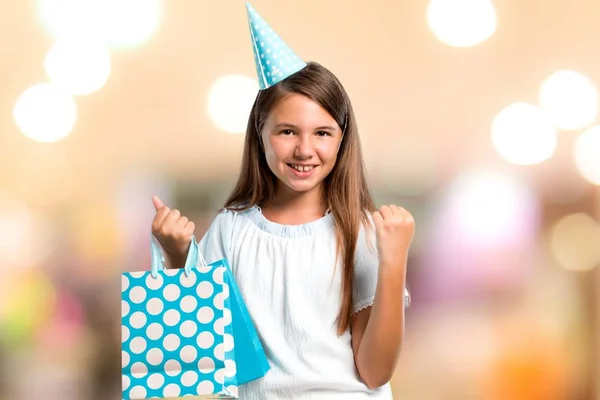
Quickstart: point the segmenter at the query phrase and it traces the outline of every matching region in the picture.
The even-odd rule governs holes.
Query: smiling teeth
[[[291,167],[298,171],[303,172],[307,172],[313,169],[315,167],[313,166],[309,166],[295,165],[291,165]]]

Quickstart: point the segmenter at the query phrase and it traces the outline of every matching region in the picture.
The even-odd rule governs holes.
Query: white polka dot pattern
[[[122,273],[121,315],[122,319],[122,391],[124,399],[171,398],[175,397],[213,395],[229,396],[237,386],[235,374],[231,375],[232,365],[235,366],[232,322],[229,300],[228,274],[224,266],[219,264],[210,268],[194,269],[186,276],[183,270],[167,270],[159,272],[158,277],[154,279],[149,272]]]
[[[306,63],[294,53],[278,34],[273,31],[272,29],[256,11],[247,2],[247,13],[252,42],[256,68],[260,90],[265,89],[277,83],[293,74],[306,66]]]

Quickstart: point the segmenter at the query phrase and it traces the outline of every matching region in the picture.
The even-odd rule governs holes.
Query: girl
[[[245,140],[241,170],[236,186],[198,245],[208,263],[227,257],[272,367],[264,377],[239,387],[239,397],[244,400],[295,399],[392,399],[390,381],[397,362],[404,334],[404,300],[407,257],[414,231],[414,220],[407,211],[394,205],[384,206],[376,211],[366,183],[358,132],[350,101],[342,85],[332,73],[319,64],[312,62],[260,91],[251,110]],[[177,269],[184,265],[194,232],[194,224],[176,210],[169,209],[156,197],[152,197],[156,212],[151,229],[165,251],[168,265]]]

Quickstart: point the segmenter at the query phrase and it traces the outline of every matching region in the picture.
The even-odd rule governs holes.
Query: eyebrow
[[[296,129],[297,127],[296,125],[288,123],[280,123],[275,125],[275,127],[279,129],[282,128],[292,128]],[[324,125],[325,126],[320,126],[315,128],[315,130],[329,130],[334,131],[337,129],[336,128],[332,126]]]

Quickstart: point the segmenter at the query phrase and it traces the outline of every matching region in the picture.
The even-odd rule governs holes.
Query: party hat
[[[277,83],[306,66],[306,63],[292,51],[286,43],[281,39],[255,10],[249,3],[246,3],[247,13],[251,36],[257,73],[260,89],[265,89]]]

